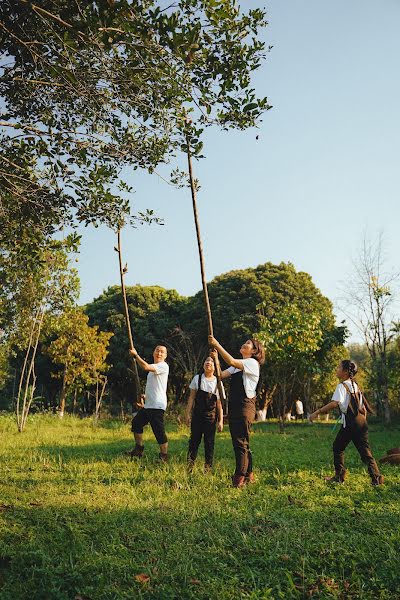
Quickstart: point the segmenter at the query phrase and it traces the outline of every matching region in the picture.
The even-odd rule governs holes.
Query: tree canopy
[[[199,136],[203,127],[216,123],[223,127],[247,127],[254,124],[268,105],[266,98],[257,98],[251,83],[251,73],[258,68],[267,48],[259,38],[260,29],[266,25],[265,14],[261,9],[240,10],[233,0],[180,0],[167,6],[161,1],[96,0],[67,3],[62,0],[39,0],[34,4],[24,0],[4,0],[0,6],[0,43],[4,52],[0,70],[0,98],[4,108],[0,121],[0,198],[2,209],[0,216],[1,243],[24,236],[26,244],[32,239],[36,245],[66,223],[108,223],[114,227],[130,214],[129,200],[132,190],[120,176],[123,166],[153,170],[159,163],[167,161],[182,145],[186,114],[192,111],[191,145],[193,153],[199,155],[201,151]],[[146,218],[145,211],[136,217]]]
[[[299,357],[307,367],[296,371],[296,391],[303,395],[308,375],[316,377],[313,391],[320,385],[319,399],[324,399],[327,390],[322,384],[332,374],[334,367],[332,352],[337,348],[341,348],[344,340],[344,327],[336,327],[331,303],[316,287],[308,274],[296,271],[293,265],[282,263],[278,265],[267,263],[254,268],[233,271],[216,277],[209,285],[210,298],[213,310],[216,337],[233,355],[237,355],[244,338],[265,334],[265,318],[277,333],[276,323],[280,321],[287,305],[296,306],[296,315],[307,314],[313,325],[309,330],[306,323],[292,332],[294,336],[299,328],[307,334],[296,341],[296,362]],[[141,354],[150,360],[154,346],[158,343],[165,343],[169,350],[171,362],[170,377],[170,394],[178,401],[182,399],[194,369],[198,369],[207,351],[207,324],[201,292],[189,298],[180,297],[177,292],[157,287],[127,286],[127,295],[136,346]],[[108,360],[110,364],[109,379],[110,385],[118,395],[128,398],[130,394],[128,342],[124,327],[122,301],[118,287],[111,287],[85,308],[92,324],[99,325],[100,329],[113,332]],[[275,383],[279,359],[271,344],[269,348],[270,355],[264,370],[264,380],[270,388]]]

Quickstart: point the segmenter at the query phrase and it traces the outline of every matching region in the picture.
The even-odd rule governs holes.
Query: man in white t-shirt
[[[295,403],[296,419],[296,420],[299,419],[303,420],[304,418],[304,409],[302,401],[299,399],[297,399]]]
[[[129,351],[140,367],[148,373],[147,378],[144,403],[132,420],[132,429],[136,444],[134,449],[128,454],[132,457],[136,457],[141,458],[144,452],[143,435],[143,429],[149,422],[160,448],[160,452],[159,457],[162,462],[167,462],[168,458],[168,442],[165,430],[164,418],[167,405],[167,385],[168,381],[169,367],[165,360],[167,357],[167,350],[165,346],[157,345],[153,353],[154,363],[150,364],[139,356],[135,348]]]

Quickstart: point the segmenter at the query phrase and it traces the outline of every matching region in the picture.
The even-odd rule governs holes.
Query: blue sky
[[[204,151],[206,158],[194,166],[202,187],[198,197],[208,279],[232,269],[252,267],[265,262],[291,261],[299,270],[310,272],[317,287],[337,305],[341,287],[352,275],[352,262],[366,230],[371,237],[384,230],[388,269],[399,269],[400,253],[399,219],[400,215],[400,120],[398,107],[400,103],[400,38],[398,31],[400,3],[396,0],[377,3],[370,0],[339,0],[334,3],[323,0],[272,0],[265,4],[270,24],[264,33],[265,41],[274,47],[254,80],[258,95],[267,95],[274,108],[266,114],[259,131],[221,133],[217,131],[207,132]],[[126,284],[157,284],[189,296],[201,288],[190,196],[188,191],[173,189],[158,178],[133,171],[127,177],[136,190],[133,200],[133,209],[153,208],[165,221],[165,226],[146,226],[123,232],[124,253],[129,267]],[[103,289],[118,282],[118,267],[113,234],[104,228],[83,230],[81,253],[78,265],[82,285],[81,302],[86,303],[101,293]],[[265,6],[257,0],[241,3],[247,7]]]

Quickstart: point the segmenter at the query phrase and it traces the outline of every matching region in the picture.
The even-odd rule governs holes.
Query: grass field
[[[188,429],[170,427],[171,464],[157,464],[157,447],[148,432],[143,462],[128,461],[121,453],[132,444],[128,425],[107,420],[96,426],[74,418],[32,417],[24,434],[18,434],[13,420],[6,415],[0,418],[0,600],[91,600],[147,598],[176,599],[358,598],[375,600],[400,598],[400,467],[385,466],[386,486],[373,488],[353,446],[346,452],[350,476],[343,486],[327,485],[322,478],[331,472],[332,425],[290,425],[285,434],[279,434],[276,424],[256,424],[252,440],[258,483],[241,491],[228,487],[234,461],[227,429],[217,437],[215,474],[202,474],[202,459],[191,476],[185,470]],[[399,428],[384,431],[377,423],[370,425],[373,452],[378,458],[390,447],[400,445]]]

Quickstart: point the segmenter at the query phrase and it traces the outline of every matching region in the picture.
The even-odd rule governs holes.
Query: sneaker
[[[233,476],[232,477],[232,486],[235,488],[242,488],[244,487],[246,483],[245,478],[243,475],[235,475]]]
[[[377,475],[372,478],[371,483],[374,486],[383,485],[384,483],[384,477],[381,475]]]
[[[141,445],[136,444],[133,450],[124,452],[126,453],[124,454],[131,457],[131,458],[135,457],[138,458],[142,458],[144,451],[144,446],[139,446]]]
[[[168,463],[168,454],[160,452],[159,455],[159,460],[163,463]]]
[[[248,484],[252,484],[256,483],[256,479],[253,472],[249,473],[245,476],[245,483]]]

